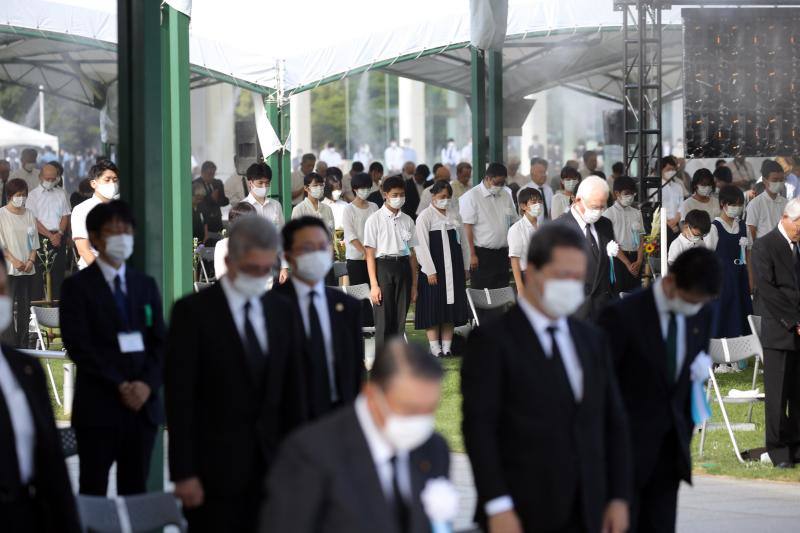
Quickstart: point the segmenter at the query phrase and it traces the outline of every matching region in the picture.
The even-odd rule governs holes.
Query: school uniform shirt
[[[335,224],[333,213],[330,207],[322,202],[318,202],[316,209],[309,198],[305,198],[302,202],[298,204],[293,208],[291,216],[292,220],[306,216],[316,217],[322,220],[332,234],[334,230]]]
[[[546,219],[555,219],[556,217],[552,216],[551,213],[553,203],[554,191],[550,186],[546,184],[540,186],[529,179],[528,183],[521,187],[517,194],[517,198],[519,198],[519,194],[523,189],[530,188],[538,190],[543,196],[548,217],[544,217],[544,211],[540,217],[542,220]]]
[[[285,221],[284,219],[282,206],[278,201],[265,197],[265,204],[260,203],[251,193],[242,201],[244,201],[250,204],[254,207],[257,214],[273,223],[279,231],[283,226]]]
[[[788,200],[780,194],[776,195],[774,199],[770,197],[766,190],[753,199],[747,206],[746,211],[746,222],[748,226],[754,226],[756,229],[756,238],[762,237],[774,229],[778,224],[782,217],[783,212]]]
[[[679,211],[684,199],[684,189],[680,182],[676,178],[666,184],[662,188],[662,208],[668,219],[673,219]],[[648,195],[652,194],[653,190],[649,190]]]
[[[639,245],[641,241],[641,236],[644,232],[643,218],[640,210],[632,207],[624,207],[618,202],[616,202],[602,214],[611,221],[614,229],[615,240],[623,251],[632,252],[638,251]]]
[[[501,249],[507,247],[507,234],[508,230],[517,218],[511,190],[505,187],[497,195],[493,195],[483,181],[463,195],[459,201],[459,211],[463,223],[473,225],[474,246],[489,249]]]
[[[686,250],[697,247],[706,247],[706,242],[702,239],[696,242],[691,242],[682,232],[670,245],[668,251],[668,264],[672,265],[679,255],[681,255]]]
[[[699,201],[692,196],[683,201],[680,206],[679,210],[681,214],[681,221],[683,222],[688,212],[694,210],[699,210],[707,212],[711,221],[720,215],[720,207],[718,199],[712,196],[709,197],[709,201],[705,203]]]
[[[457,250],[451,250],[448,230],[456,230],[464,265],[469,265],[469,247],[465,245],[465,237],[463,233],[463,224],[457,210],[449,207],[443,215],[436,207],[430,206],[418,215],[416,222],[416,241],[415,252],[422,272],[426,275],[436,274],[440,282],[445,282],[446,294],[446,303],[451,306],[455,301],[455,289],[454,284],[452,255]],[[445,272],[437,272],[430,250],[430,231],[440,231]]]
[[[508,232],[507,239],[509,251],[509,257],[515,257],[519,258],[520,264],[520,268],[523,272],[527,266],[527,256],[530,243],[532,237],[537,228],[529,219],[527,215],[523,215],[516,223],[512,225]]]
[[[86,226],[86,219],[90,211],[103,201],[96,195],[94,195],[77,205],[72,211],[71,218],[71,227],[73,240],[82,238],[88,240],[89,238]],[[87,264],[82,257],[78,262],[79,269],[86,268]],[[98,253],[90,243],[90,248],[92,253],[97,257]]]
[[[716,225],[712,224],[709,233],[704,239],[706,247],[713,251],[715,250],[719,241],[719,234]],[[715,220],[719,222],[726,231],[731,234],[739,234],[740,230],[740,219],[734,219],[731,226],[720,217],[716,217]],[[749,233],[748,236],[748,246],[749,248],[752,244],[749,239]]]
[[[343,211],[343,220],[344,240],[346,244],[346,259],[353,260],[365,260],[364,254],[350,243],[354,240],[358,240],[363,246],[365,226],[367,219],[379,209],[377,205],[371,202],[366,202],[366,207],[362,208],[358,207],[353,203],[348,204]]]
[[[26,208],[32,212],[34,216],[47,230],[52,232],[59,230],[62,217],[72,214],[67,196],[63,189],[55,187],[49,190],[45,189],[40,185],[32,190],[29,194],[26,203]]]
[[[552,197],[552,206],[549,212],[551,220],[555,220],[570,209],[574,196],[569,196],[559,189]]]
[[[0,249],[7,250],[17,259],[23,262],[27,261],[32,250],[39,250],[39,238],[34,215],[27,209],[20,215],[12,213],[7,206],[0,209]],[[9,275],[18,276],[34,275],[36,271],[35,264],[29,272],[24,272],[13,267],[6,253],[6,270]]]
[[[335,201],[328,198],[324,198],[321,202],[330,208],[333,214],[334,222],[334,229],[337,230],[343,229],[343,216],[344,210],[347,206],[348,202],[340,199]]]
[[[416,247],[418,243],[416,238],[414,221],[406,214],[400,210],[394,215],[385,204],[366,219],[365,223],[363,245],[375,249],[375,257],[394,256],[409,256],[411,248]]]

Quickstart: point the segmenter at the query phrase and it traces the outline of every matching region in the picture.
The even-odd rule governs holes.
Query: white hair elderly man
[[[609,188],[607,182],[602,178],[593,175],[585,178],[579,185],[574,202],[570,210],[562,215],[558,220],[577,228],[586,239],[589,252],[585,288],[586,299],[575,315],[583,319],[595,320],[604,307],[614,297],[610,274],[610,260],[607,252],[608,244],[615,239],[611,221],[601,215],[608,204]]]
[[[762,322],[760,338],[764,349],[765,424],[767,450],[774,466],[778,468],[793,468],[800,460],[800,389],[796,385],[800,380],[800,276],[800,252],[797,245],[800,240],[800,199],[795,198],[787,202],[777,227],[754,241],[750,261],[754,279],[754,312],[761,317]]]

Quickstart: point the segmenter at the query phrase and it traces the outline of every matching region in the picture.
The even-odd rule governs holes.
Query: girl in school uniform
[[[550,220],[555,220],[564,213],[569,211],[571,205],[574,199],[576,191],[581,180],[581,176],[578,170],[570,166],[564,166],[560,174],[561,180],[561,187],[553,196]]]
[[[518,197],[519,208],[523,216],[508,229],[508,245],[510,262],[517,292],[522,295],[524,288],[524,272],[527,266],[527,256],[531,237],[538,227],[538,219],[542,215],[543,201],[540,191],[532,188],[526,188],[521,190]]]
[[[415,317],[415,329],[426,329],[431,352],[435,356],[450,356],[454,327],[467,323],[468,314],[465,289],[468,260],[468,248],[464,243],[463,225],[457,209],[452,204],[452,189],[449,183],[437,180],[431,187],[432,203],[418,215],[416,223],[416,236],[418,244],[415,248],[420,270]]]

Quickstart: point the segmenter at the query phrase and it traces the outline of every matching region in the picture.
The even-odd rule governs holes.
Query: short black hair
[[[700,184],[704,181],[708,181],[712,187],[712,191],[714,187],[714,180],[713,173],[709,169],[705,168],[700,168],[695,171],[692,177],[691,184],[691,188],[692,192],[695,192]]]
[[[623,174],[625,171],[625,166],[623,162],[620,161],[616,162],[612,165],[612,172],[619,175]]]
[[[216,164],[212,161],[206,161],[202,163],[201,168],[201,172],[206,172],[204,171],[209,170],[213,169],[216,170],[217,168]]]
[[[229,223],[232,223],[236,218],[256,213],[254,206],[248,202],[242,201],[233,206],[230,211],[228,217]]]
[[[405,183],[401,176],[392,176],[385,179],[380,189],[385,193],[389,193],[392,189],[403,189],[405,192]]]
[[[441,381],[444,374],[440,361],[427,350],[415,343],[406,344],[398,336],[386,342],[376,355],[370,373],[370,380],[386,391],[389,382],[403,370],[407,370],[412,376],[432,381]]]
[[[360,173],[364,171],[364,164],[359,161],[354,161],[351,166],[351,171],[356,171],[354,172]]]
[[[582,157],[583,161],[587,162],[589,158],[593,156],[597,157],[597,152],[593,150],[587,150],[583,153]]]
[[[661,160],[661,169],[665,168],[668,164],[677,168],[678,164],[677,165],[677,160],[674,156],[670,155],[666,155],[668,156],[664,156]]]
[[[539,157],[532,157],[530,161],[530,166],[533,167],[533,166],[538,164],[544,166],[546,170],[547,169],[549,165],[547,160],[543,158]]]
[[[765,178],[769,176],[772,173],[777,172],[784,173],[783,169],[780,164],[773,160],[768,159],[762,162],[761,169],[761,176]]]
[[[105,171],[112,171],[119,176],[118,167],[109,159],[99,159],[90,169],[88,175],[91,180],[95,180],[99,178]]]
[[[720,167],[726,165],[726,160],[724,159],[717,159],[715,162],[715,169]]]
[[[343,178],[343,174],[340,168],[339,168],[335,166],[332,166],[327,169],[326,173],[326,177],[334,176],[338,178],[340,180]]]
[[[444,165],[438,161],[437,163],[435,163],[431,169],[431,173],[434,174],[435,174],[438,169]]]
[[[325,184],[325,179],[319,174],[315,172],[312,172],[304,176],[303,181],[304,186],[309,186],[313,183],[317,182],[318,183]]]
[[[451,185],[446,181],[440,180],[434,182],[430,188],[430,192],[432,196],[438,194],[444,190],[446,190],[451,198],[453,193]]]
[[[518,194],[517,199],[519,206],[525,205],[529,203],[531,199],[537,199],[543,201],[541,193],[538,189],[530,187],[525,188],[520,190]]]
[[[710,216],[708,212],[700,209],[694,209],[687,213],[684,220],[685,224],[692,228],[700,230],[702,235],[708,234],[710,230],[711,224]]]
[[[606,179],[606,175],[602,170],[596,169],[592,172],[592,175],[599,177],[605,180]]]
[[[427,178],[431,173],[431,172],[430,168],[426,165],[425,164],[421,164],[416,166],[415,171],[415,176],[423,177]]]
[[[100,233],[104,225],[114,220],[118,220],[135,228],[135,221],[130,207],[126,202],[119,200],[112,200],[111,202],[99,204],[88,213],[86,220],[87,233]]]
[[[489,164],[483,177],[508,177],[508,172],[506,166],[501,163],[495,162]]]
[[[581,175],[579,171],[572,166],[566,165],[561,169],[560,176],[561,180],[574,179],[581,180]]]
[[[721,266],[715,252],[703,247],[693,247],[681,253],[670,267],[669,272],[673,277],[676,285],[679,289],[706,296],[715,296],[719,293],[721,282]]]
[[[614,179],[613,192],[631,191],[635,192],[637,188],[636,183],[631,177],[627,176],[621,176]]]
[[[246,172],[246,176],[247,180],[251,181],[265,178],[270,181],[272,180],[272,171],[271,167],[267,164],[263,162],[257,162],[259,163],[254,163],[249,166]]]
[[[556,221],[543,224],[533,235],[530,242],[527,259],[528,263],[539,269],[548,264],[552,259],[552,255],[555,248],[562,247],[567,247],[577,249],[587,254],[586,238],[578,230],[564,222]]]
[[[318,227],[324,230],[330,242],[331,238],[330,232],[322,219],[310,216],[303,216],[296,219],[292,219],[285,225],[281,231],[283,246],[283,250],[286,251],[291,250],[296,232],[308,227]]]
[[[728,184],[732,183],[733,179],[732,173],[731,169],[727,166],[719,166],[714,170],[713,175],[716,180],[721,181]]]
[[[351,188],[354,190],[364,188],[371,188],[373,184],[372,180],[368,174],[363,172],[361,172],[354,175],[351,180]]]
[[[744,196],[743,192],[739,187],[731,185],[725,185],[720,188],[718,196],[719,203],[722,205],[739,205],[744,203]]]
[[[382,164],[377,161],[373,161],[369,166],[369,173],[375,172],[379,172],[383,173],[384,172],[384,168]]]

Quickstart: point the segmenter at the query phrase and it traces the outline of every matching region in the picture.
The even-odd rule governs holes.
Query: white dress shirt
[[[23,484],[29,483],[34,478],[34,454],[36,439],[36,434],[33,416],[25,393],[16,378],[1,349],[0,350],[0,391],[3,395],[14,432],[16,452],[19,468],[20,479]]]
[[[247,346],[247,341],[245,331],[245,308],[246,303],[250,302],[250,308],[248,316],[258,341],[263,353],[268,353],[268,344],[266,324],[266,319],[260,298],[254,295],[249,296],[245,296],[235,289],[227,275],[220,278],[220,283],[224,293],[237,330],[239,334],[243,346]]]
[[[372,202],[366,202],[366,207],[362,208],[357,206],[353,203],[348,204],[343,211],[343,222],[344,240],[346,244],[346,259],[353,260],[365,260],[364,254],[351,244],[352,241],[357,240],[363,245],[366,220],[379,209],[377,205]]]
[[[493,195],[486,185],[482,182],[463,194],[459,200],[459,209],[463,223],[472,225],[474,245],[478,247],[497,250],[507,247],[507,236],[508,230],[518,218],[510,189],[506,187],[497,195]]]
[[[546,206],[547,215],[545,218],[544,210],[540,217],[540,221],[553,218],[552,213],[553,200],[554,192],[550,186],[546,184],[539,186],[531,180],[528,183],[521,187],[517,194],[517,199],[520,193],[523,189],[530,188],[538,190],[543,196],[543,200]]]
[[[71,229],[73,239],[89,239],[88,232],[86,226],[86,219],[90,211],[99,204],[104,202],[95,194],[79,204],[72,210],[71,219]],[[78,262],[79,269],[86,268],[87,264],[82,257]],[[97,252],[90,244],[90,248],[93,254],[97,256]]]
[[[585,237],[586,228],[587,224],[583,219],[580,213],[578,213],[577,209],[573,207],[570,211],[573,217],[577,222],[580,228],[581,234]],[[601,243],[594,223],[590,225],[590,230],[599,248],[601,245]],[[605,250],[600,250],[601,255],[605,254]]]
[[[316,294],[313,299],[315,308],[323,335],[331,397],[332,402],[338,401],[338,394],[336,384],[333,340],[330,314],[325,289],[324,280],[319,281],[316,285],[311,286],[291,276],[290,280],[293,284],[297,297],[306,336],[307,338],[311,335],[309,311],[310,294],[313,290]]]
[[[748,226],[752,226],[756,228],[756,238],[760,238],[774,229],[782,217],[783,211],[788,201],[784,196],[777,194],[774,199],[770,197],[766,190],[747,203],[746,212],[746,222]]]
[[[680,206],[679,210],[681,214],[681,221],[684,221],[686,216],[689,211],[696,210],[706,211],[709,215],[710,220],[713,220],[720,215],[720,207],[718,199],[713,196],[709,197],[709,201],[705,203],[699,201],[693,196],[691,196],[683,201]]]
[[[349,204],[345,201],[340,199],[335,201],[328,198],[324,198],[321,203],[327,206],[331,209],[333,215],[334,223],[334,229],[336,230],[343,229],[343,216],[344,210]]]
[[[59,230],[62,217],[70,215],[71,211],[69,203],[64,190],[60,188],[44,189],[41,185],[29,192],[25,207],[30,210],[38,221],[49,231],[53,232]]]
[[[446,304],[450,305],[454,304],[455,292],[452,253],[461,253],[464,266],[469,264],[469,249],[464,241],[463,230],[463,225],[457,211],[448,207],[444,215],[433,206],[429,206],[418,217],[416,223],[416,236],[417,244],[415,251],[421,270],[426,275],[436,274],[440,277],[437,282],[445,284],[446,296]],[[442,246],[442,251],[444,267],[444,272],[437,272],[430,250],[430,235],[431,231],[440,231]],[[460,245],[460,250],[451,250],[448,232],[452,229],[456,230],[457,240]],[[463,286],[457,290],[463,290]]]
[[[363,395],[359,395],[354,402],[356,416],[366,441],[380,481],[385,497],[390,501],[394,499],[393,484],[393,471],[391,461],[393,456],[397,456],[398,486],[406,502],[411,502],[411,487],[408,452],[399,451],[395,452],[391,445],[387,442],[380,430],[376,425],[369,410],[366,399]]]
[[[532,237],[537,228],[529,219],[527,215],[524,215],[509,229],[507,238],[509,251],[509,257],[518,257],[520,264],[520,270],[523,271],[527,268],[527,256],[530,243]]]
[[[706,242],[702,239],[696,242],[691,242],[682,232],[670,245],[668,251],[668,264],[672,265],[679,255],[680,255],[687,250],[696,247],[706,247]]]
[[[335,222],[333,212],[329,206],[320,201],[315,209],[309,198],[305,198],[302,202],[298,203],[293,209],[291,215],[292,220],[306,216],[310,216],[321,219],[325,224],[332,235],[335,226]]]
[[[284,219],[282,205],[277,201],[265,196],[265,203],[263,204],[256,199],[251,192],[243,201],[244,201],[252,205],[255,209],[257,214],[273,223],[279,231],[284,226]]]
[[[668,300],[663,290],[663,282],[660,277],[653,285],[653,289],[654,297],[663,339],[666,341],[668,333],[669,318],[670,310],[668,306]],[[677,329],[676,346],[676,363],[675,367],[676,375],[675,380],[680,373],[686,357],[686,317],[681,314],[675,313]]]
[[[552,202],[549,206],[548,213],[553,221],[566,212],[568,212],[572,203],[574,196],[570,196],[559,190],[552,196]]]
[[[385,203],[381,208],[367,218],[365,225],[363,246],[374,248],[376,257],[391,256],[405,256],[410,255],[410,249],[418,245],[415,234],[415,225],[412,219],[400,210],[394,215]]]
[[[684,199],[684,189],[677,177],[668,183],[663,185],[662,190],[662,205],[668,219],[672,219],[679,211]],[[648,191],[648,195],[652,194],[652,189]]]
[[[644,226],[641,211],[632,207],[624,207],[617,201],[603,213],[604,217],[609,219],[612,223],[615,237],[615,241],[619,244],[621,250],[629,252],[637,252],[641,241],[641,237],[644,233]]]
[[[227,266],[225,259],[228,253],[228,237],[218,240],[214,248],[214,271],[216,279],[221,279],[227,272]]]

